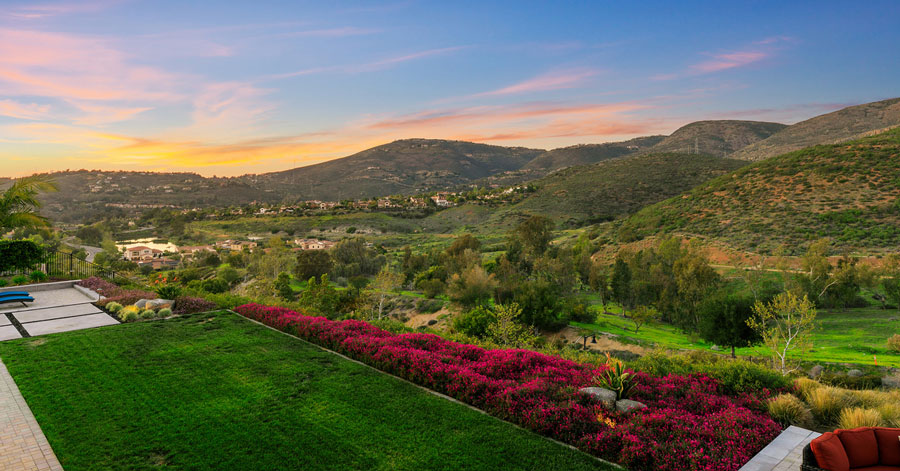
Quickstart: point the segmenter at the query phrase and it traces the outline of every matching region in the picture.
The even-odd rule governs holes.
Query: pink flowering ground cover
[[[578,392],[579,388],[591,385],[592,378],[604,369],[526,350],[490,350],[448,341],[436,335],[418,333],[394,334],[358,320],[333,321],[282,308],[248,304],[234,308],[239,314],[361,361],[379,369],[472,405],[495,416],[572,445],[599,457],[622,464],[631,470],[737,470],[782,430],[764,411],[762,399],[748,395],[729,397],[721,393],[722,387],[716,380],[702,375],[654,377],[638,372],[631,398],[647,404],[647,409],[626,415],[606,411],[590,397]]]

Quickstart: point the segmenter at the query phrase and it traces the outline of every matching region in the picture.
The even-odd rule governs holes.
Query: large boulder
[[[811,379],[815,379],[819,377],[822,373],[824,369],[825,368],[821,365],[814,365],[810,370],[808,375]]]
[[[583,393],[588,394],[599,400],[607,409],[611,410],[615,408],[617,396],[616,392],[600,387],[586,387],[578,390]]]
[[[847,376],[852,377],[859,377],[863,376],[863,372],[860,370],[856,369],[852,369],[847,372]]]
[[[617,411],[621,413],[627,413],[643,409],[647,407],[646,405],[640,402],[626,399],[616,401],[615,406]]]
[[[156,310],[164,308],[170,308],[174,305],[174,301],[170,300],[160,299],[141,299],[134,304],[141,309],[151,309]]]

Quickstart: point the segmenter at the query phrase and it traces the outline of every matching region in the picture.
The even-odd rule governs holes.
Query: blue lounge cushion
[[[25,291],[8,291],[4,292],[0,292],[0,297],[19,296],[30,296],[30,293],[29,293]]]

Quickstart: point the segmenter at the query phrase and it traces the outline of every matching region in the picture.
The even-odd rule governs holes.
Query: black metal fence
[[[0,274],[2,276],[30,275],[34,271],[40,271],[53,278],[80,279],[96,276],[115,281],[116,277],[122,277],[116,271],[78,258],[69,253],[52,250],[46,250],[43,259],[33,267],[26,269],[11,270]]]

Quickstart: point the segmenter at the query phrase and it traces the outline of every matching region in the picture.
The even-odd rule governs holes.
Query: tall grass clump
[[[794,425],[806,428],[812,427],[813,421],[813,417],[811,412],[801,400],[792,394],[786,393],[777,396],[769,400],[767,404],[769,413],[776,421],[784,425]]]
[[[841,389],[829,386],[823,386],[823,387],[811,389],[805,397],[806,402],[809,406],[813,416],[820,425],[833,424],[838,420],[841,410],[851,405],[846,393]]]
[[[859,427],[878,427],[884,425],[881,414],[877,410],[871,409],[866,409],[858,407],[843,409],[840,413],[837,424],[840,429],[851,429]]]
[[[807,398],[809,394],[812,390],[817,389],[823,387],[823,385],[817,381],[809,378],[801,377],[794,380],[794,385],[795,389],[799,396],[803,398]]]

